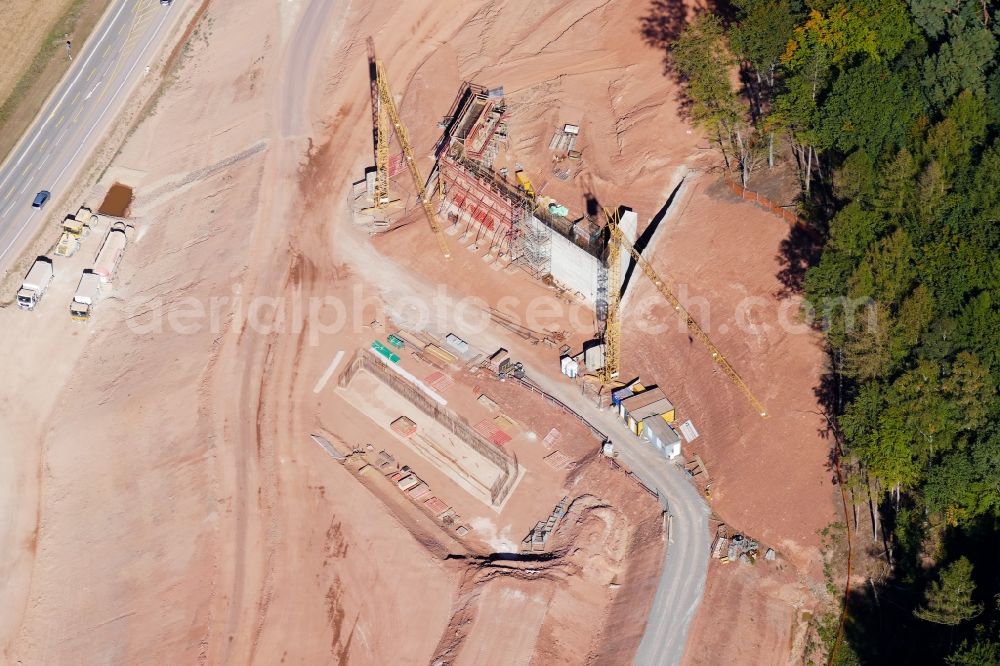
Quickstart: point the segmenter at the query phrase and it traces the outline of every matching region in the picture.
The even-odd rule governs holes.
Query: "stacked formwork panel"
[[[480,117],[470,130],[463,143],[466,157],[473,159],[486,167],[491,168],[496,157],[497,151],[497,139],[506,137],[506,110],[502,100],[497,101],[487,100],[486,104],[480,113]]]

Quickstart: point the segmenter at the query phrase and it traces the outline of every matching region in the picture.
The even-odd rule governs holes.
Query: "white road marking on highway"
[[[319,379],[314,387],[313,392],[315,394],[319,393],[325,386],[344,355],[344,351],[338,351],[333,360],[324,373]]]
[[[43,150],[48,143],[49,142],[49,138],[46,138],[43,142],[40,147],[40,150]]]
[[[76,84],[96,50],[111,32],[111,28],[116,22],[128,3],[123,2],[92,50],[88,51],[87,58],[81,63],[79,71],[60,98],[53,106],[53,111],[59,108],[62,104],[66,97]],[[21,154],[16,161],[14,166],[19,166],[41,134],[41,130],[45,128],[46,122],[35,129],[35,133],[34,137],[27,146],[21,149]],[[3,186],[13,173],[12,171],[8,171],[8,175],[0,183],[0,187],[4,187]],[[4,255],[0,253],[0,258]]]
[[[79,98],[82,93],[81,92],[77,92],[71,104],[75,106]]]
[[[32,162],[23,170],[22,175],[27,175],[27,174],[33,165],[34,163]]]
[[[86,79],[88,81],[92,80],[92,79],[96,73],[96,69],[92,69],[88,75]]]
[[[77,149],[69,159],[65,161],[62,169],[52,182],[55,183],[59,181],[71,164],[73,164],[89,138],[110,108],[110,102],[94,122],[86,134],[79,143]],[[112,96],[113,100],[125,85],[138,63],[156,35],[161,29],[168,15],[165,11],[160,21],[152,33]],[[12,239],[0,254],[0,261],[4,258],[28,226],[31,220],[39,210],[33,208],[31,214]],[[127,4],[123,2],[122,9]]]
[[[105,50],[103,54],[104,57],[106,57],[110,51],[113,45],[109,45]]]
[[[28,188],[29,187],[29,183],[27,182],[26,181],[19,192],[19,194],[23,194]]]
[[[88,100],[101,84],[104,81],[99,81],[90,92],[88,92],[86,96],[85,95],[84,100]]]
[[[65,119],[65,115],[61,115],[57,122],[55,126],[57,129],[61,126]]]
[[[4,201],[7,201],[12,195],[14,191],[13,189],[9,189],[7,193],[4,198]]]
[[[3,213],[3,216],[6,216],[7,214],[14,205],[14,202],[12,202]]]

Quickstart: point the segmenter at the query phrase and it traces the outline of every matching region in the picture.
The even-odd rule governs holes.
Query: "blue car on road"
[[[38,192],[33,200],[32,207],[41,209],[50,198],[50,192],[46,190],[41,190],[43,191]]]

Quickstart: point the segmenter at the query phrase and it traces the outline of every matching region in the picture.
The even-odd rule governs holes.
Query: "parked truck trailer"
[[[70,306],[70,313],[73,319],[80,320],[86,320],[90,318],[94,306],[100,294],[102,281],[100,276],[96,274],[92,269],[83,270],[83,274]]]
[[[109,283],[114,280],[120,262],[132,231],[132,227],[123,222],[116,222],[109,231],[95,260],[93,272],[98,275],[103,283]]]
[[[23,281],[20,289],[17,293],[17,301],[20,308],[27,310],[33,310],[42,297],[52,281],[54,274],[52,261],[48,257],[40,256],[35,261]]]

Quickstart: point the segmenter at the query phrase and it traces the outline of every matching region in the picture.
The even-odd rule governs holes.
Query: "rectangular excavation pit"
[[[523,474],[515,459],[486,440],[462,419],[444,406],[425,398],[417,387],[389,370],[369,353],[362,353],[351,364],[338,383],[338,390],[350,404],[395,437],[401,445],[424,461],[421,465],[430,466],[477,500],[499,513]],[[416,432],[408,437],[398,436],[390,425],[403,415],[416,424]],[[415,461],[411,465],[419,476],[421,471]]]
[[[98,213],[102,215],[106,215],[114,217],[126,217],[128,213],[133,197],[133,191],[131,187],[119,182],[115,182],[109,189],[104,199],[99,208]]]

